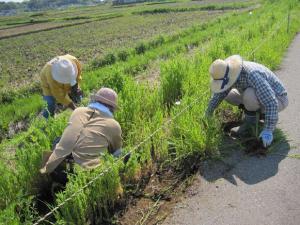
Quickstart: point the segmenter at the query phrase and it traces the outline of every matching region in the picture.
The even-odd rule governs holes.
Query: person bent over
[[[206,113],[207,116],[211,115],[224,98],[228,102],[234,105],[239,106],[244,109],[244,120],[242,125],[231,129],[231,133],[236,136],[240,137],[248,135],[251,130],[255,127],[257,111],[259,111],[264,117],[264,127],[260,135],[264,146],[267,147],[273,142],[273,132],[278,121],[278,112],[284,110],[288,105],[288,99],[287,92],[282,83],[278,78],[271,70],[264,66],[255,62],[245,61],[238,55],[233,55],[224,60],[218,59],[211,64],[209,71],[212,78],[211,84],[211,88],[213,95],[209,103]]]
[[[42,70],[40,74],[41,84],[43,94],[43,98],[47,103],[47,109],[43,110],[43,115],[46,119],[50,116],[54,116],[55,109],[56,107],[56,103],[59,103],[74,110],[76,107],[75,103],[79,103],[82,97],[82,93],[79,87],[79,84],[81,80],[81,65],[78,59],[76,57],[66,54],[68,55],[58,56],[46,63]]]
[[[101,88],[97,93],[91,96],[91,101],[88,107],[79,107],[75,109],[71,115],[67,126],[64,131],[60,140],[54,149],[48,160],[40,171],[42,174],[56,172],[60,172],[55,170],[63,161],[72,159],[75,163],[86,169],[90,169],[98,167],[100,164],[100,157],[107,151],[117,157],[119,157],[121,153],[122,142],[121,135],[121,128],[118,122],[114,118],[114,113],[117,108],[117,95],[114,90],[107,88]]]

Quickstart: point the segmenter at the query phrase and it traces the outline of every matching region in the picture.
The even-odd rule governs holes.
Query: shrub
[[[104,56],[98,57],[92,60],[91,64],[92,68],[97,68],[102,67],[107,65],[111,65],[115,63],[117,59],[115,55],[112,53],[108,53],[108,54],[103,57]]]
[[[165,38],[164,37],[160,35],[159,37],[149,43],[149,45],[150,47],[155,48],[162,45],[164,42],[165,44]]]
[[[142,42],[143,43],[138,44],[135,48],[136,53],[139,54],[144,54],[145,53],[147,49],[146,44]]]
[[[121,61],[126,61],[128,59],[129,55],[129,53],[125,50],[123,50],[119,52],[118,55],[118,59]]]
[[[125,81],[125,77],[118,71],[116,71],[111,75],[107,75],[107,76],[103,78],[103,81],[102,86],[107,87],[109,87],[113,89],[118,92],[122,91],[122,89],[124,85]]]

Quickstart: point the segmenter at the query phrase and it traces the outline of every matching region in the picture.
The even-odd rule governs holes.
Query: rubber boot
[[[254,135],[255,131],[256,121],[257,120],[256,116],[256,112],[249,111],[245,110],[244,113],[244,119],[242,125],[235,127],[230,130],[230,132],[232,136],[241,138],[250,136]]]

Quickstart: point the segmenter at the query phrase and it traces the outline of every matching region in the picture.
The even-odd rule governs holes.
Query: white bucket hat
[[[212,92],[216,93],[220,93],[225,91],[229,89],[236,81],[241,73],[243,61],[240,55],[233,55],[224,60],[218,59],[214,61],[211,65],[209,69],[209,72],[212,78],[211,83],[211,88]]]
[[[77,78],[78,70],[76,65],[70,60],[59,57],[57,57],[50,61],[51,67],[51,71],[53,79],[58,82],[64,84],[69,84],[72,86],[76,84],[77,82]]]

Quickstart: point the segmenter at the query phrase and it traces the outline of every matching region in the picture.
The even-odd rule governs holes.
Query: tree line
[[[21,3],[11,2],[1,2],[0,0],[0,11],[19,10],[30,11],[34,11],[46,9],[56,8],[65,6],[70,5],[82,5],[95,4],[103,1],[99,0],[50,0],[52,1],[46,0],[30,0]]]

